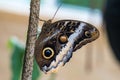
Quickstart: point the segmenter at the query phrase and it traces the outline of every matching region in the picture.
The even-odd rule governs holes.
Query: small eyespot
[[[85,36],[89,38],[92,36],[90,32],[91,31],[85,31]]]
[[[68,41],[68,37],[65,35],[61,35],[59,38],[60,43],[64,44],[65,43]]]
[[[42,53],[42,55],[45,59],[49,59],[53,57],[54,56],[54,52],[52,48],[48,47],[44,48],[44,49]]]

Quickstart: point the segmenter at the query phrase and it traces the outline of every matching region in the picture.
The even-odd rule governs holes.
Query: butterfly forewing
[[[99,34],[99,31],[92,25],[85,22],[74,20],[62,20],[52,23],[49,21],[45,22],[42,28],[42,30],[36,42],[35,49],[35,54],[36,60],[41,70],[45,72],[45,73],[52,72],[56,71],[59,67],[64,65],[67,61],[68,62],[71,57],[73,52],[80,48],[84,45],[92,41],[93,41],[98,38]]]

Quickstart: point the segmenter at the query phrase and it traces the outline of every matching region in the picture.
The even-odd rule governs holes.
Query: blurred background
[[[114,56],[114,54],[109,44],[108,36],[107,36],[104,24],[103,23],[103,16],[104,8],[106,0],[39,0],[41,1],[40,6],[40,18],[46,20],[48,20],[52,18],[59,5],[62,3],[62,5],[57,13],[53,22],[58,20],[65,19],[71,19],[83,21],[90,23],[94,25],[99,29],[100,33],[100,38],[95,41],[83,47],[74,53],[74,54],[71,60],[55,74],[50,74],[46,75],[38,69],[36,62],[35,63],[34,68],[33,79],[31,80],[120,80],[120,67],[117,60]],[[20,78],[21,71],[22,67],[22,61],[24,52],[24,48],[26,40],[26,37],[28,25],[30,4],[30,0],[10,0],[12,1],[6,0],[1,0],[0,3],[0,80],[19,80]],[[39,23],[39,27],[41,27],[43,23]]]

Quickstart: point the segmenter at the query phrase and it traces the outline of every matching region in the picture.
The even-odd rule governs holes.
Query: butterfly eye
[[[90,38],[91,36],[91,35],[90,31],[86,31],[85,34],[86,37]]]
[[[54,53],[53,49],[49,47],[47,47],[43,50],[42,55],[45,59],[49,59],[53,57]]]
[[[60,43],[66,43],[68,41],[68,37],[65,35],[61,35],[59,38]]]

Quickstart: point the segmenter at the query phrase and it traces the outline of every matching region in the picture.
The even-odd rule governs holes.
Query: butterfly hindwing
[[[72,55],[72,53],[84,45],[98,38],[99,34],[98,30],[92,25],[85,22],[74,20],[61,20],[53,23],[52,24],[50,20],[43,24],[41,33],[40,33],[38,38],[36,42],[35,49],[35,57],[38,64],[40,68],[40,69],[46,73],[56,71],[59,67],[64,65],[67,61],[68,62]]]

